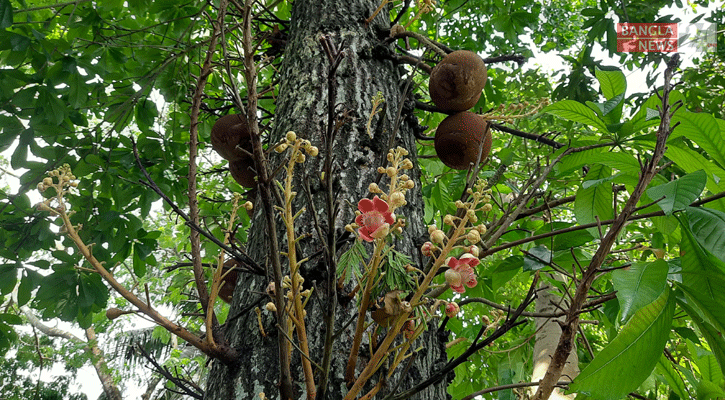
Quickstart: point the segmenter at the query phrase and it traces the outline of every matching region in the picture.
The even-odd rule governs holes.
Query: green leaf
[[[14,288],[17,281],[18,270],[16,264],[11,264],[8,263],[4,264],[0,264],[0,295],[4,295],[10,293]]]
[[[630,315],[645,306],[657,299],[665,289],[669,267],[665,261],[661,259],[650,263],[633,263],[629,269],[625,270],[624,269],[616,270],[612,273],[612,278],[615,290],[617,290],[617,298],[620,305],[621,315],[621,322],[627,321]]]
[[[597,67],[595,70],[595,76],[599,82],[602,93],[607,100],[610,100],[617,96],[625,94],[627,85],[626,78],[624,74],[619,69],[613,70],[602,70]]]
[[[13,23],[13,9],[10,0],[0,0],[0,29],[3,29],[11,27]]]
[[[574,214],[579,224],[586,224],[596,222],[596,216],[601,221],[613,218],[613,196],[611,184],[605,181],[603,183],[585,188],[583,185],[577,190],[574,208]],[[600,165],[596,165],[591,167],[587,175],[587,182],[599,180],[611,176],[611,168]],[[594,237],[600,237],[596,228],[590,228],[589,231]]]
[[[606,124],[596,115],[597,114],[585,105],[573,100],[565,100],[549,105],[541,111],[570,121],[583,123],[584,124],[595,128],[602,133],[607,133]]]
[[[664,383],[681,399],[689,399],[690,397],[687,392],[684,381],[671,364],[670,360],[663,354],[662,354],[656,366],[656,372],[664,379]]]
[[[551,263],[552,257],[552,252],[545,246],[538,246],[529,250],[527,255],[525,255],[524,260],[523,271],[535,271],[547,267]]]
[[[691,173],[701,169],[707,173],[708,179],[706,186],[707,189],[714,193],[719,193],[725,190],[725,169],[720,168],[712,162],[708,160],[700,154],[681,143],[668,143],[667,150],[665,155],[673,161],[687,173]]]
[[[623,327],[621,331],[591,362],[574,380],[570,388],[571,392],[582,393],[600,400],[619,400],[639,387],[651,373],[660,358],[669,334],[675,307],[675,300],[668,290],[663,292],[657,300],[636,312],[627,324]],[[616,385],[611,384],[616,381]]]
[[[654,200],[661,200],[656,204],[668,215],[672,215],[673,212],[685,209],[702,193],[707,181],[707,176],[704,171],[701,170],[688,174],[674,181],[664,184],[652,187],[647,190],[647,196]]]
[[[682,282],[679,286],[685,294],[689,303],[710,323],[721,332],[725,332],[725,290],[725,264],[701,246],[696,240],[689,227],[689,223],[682,220],[686,218],[680,219],[680,225],[683,235],[681,246],[681,269]]]
[[[600,164],[608,166],[627,174],[638,176],[641,168],[637,159],[634,154],[623,152],[603,152],[598,154],[589,161],[592,163]]]
[[[721,371],[725,370],[725,340],[723,337],[722,332],[706,321],[695,308],[684,296],[678,295],[676,299],[678,304],[691,318],[708,344],[713,354],[719,365]]]
[[[703,207],[687,207],[685,211],[690,228],[694,236],[703,247],[722,261],[725,262],[725,213],[715,210]]]
[[[721,133],[717,120],[712,115],[703,113],[695,113],[684,111],[680,111],[675,114],[672,119],[671,124],[680,123],[672,132],[671,139],[683,136],[691,140],[704,150],[709,157],[717,163],[721,168],[725,168],[725,134]]]

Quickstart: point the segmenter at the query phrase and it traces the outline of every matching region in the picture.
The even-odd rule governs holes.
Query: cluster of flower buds
[[[285,152],[290,146],[294,146],[298,143],[300,148],[304,149],[307,154],[312,157],[316,157],[319,153],[318,148],[312,145],[310,141],[305,139],[298,139],[294,131],[289,131],[286,135],[284,141],[276,146],[274,149],[275,152],[280,153]],[[305,160],[305,155],[301,152],[296,155],[295,161],[302,164]]]
[[[76,176],[72,174],[70,167],[67,163],[58,168],[48,172],[49,176],[43,179],[43,181],[38,183],[37,188],[41,193],[51,187],[55,187],[57,189],[61,189],[68,186],[73,187],[77,187],[78,183],[76,180]]]
[[[388,203],[393,211],[397,208],[403,206],[407,203],[405,196],[406,191],[415,187],[415,182],[403,171],[413,169],[413,164],[411,160],[405,157],[409,154],[407,150],[401,147],[395,149],[391,149],[387,155],[388,167],[378,167],[377,172],[381,174],[385,174],[390,180],[390,194],[385,194],[376,183],[371,183],[368,188],[371,193],[380,195],[380,197]]]

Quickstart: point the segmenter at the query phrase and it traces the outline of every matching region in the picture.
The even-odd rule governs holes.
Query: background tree
[[[0,345],[11,346],[18,308],[29,304],[42,318],[59,318],[89,329],[110,307],[149,318],[159,325],[157,337],[169,338],[167,330],[214,359],[205,394],[207,398],[267,396],[337,398],[366,394],[398,398],[443,398],[445,389],[457,399],[499,390],[504,397],[530,384],[535,318],[565,317],[562,337],[539,396],[545,398],[556,383],[574,378],[560,372],[575,338],[583,372],[571,389],[598,398],[619,398],[634,390],[655,397],[721,396],[723,353],[720,286],[725,255],[722,176],[725,163],[722,120],[686,108],[711,110],[719,91],[671,91],[672,77],[657,76],[660,96],[628,94],[623,73],[592,56],[592,44],[600,43],[614,55],[614,16],[633,23],[672,18],[659,12],[664,3],[615,4],[449,1],[433,9],[431,2],[384,2],[362,1],[211,3],[128,2],[29,4],[1,0],[0,4],[1,82],[0,147],[13,146],[9,167],[21,171],[19,190],[2,192],[0,294],[18,290],[0,316]],[[459,47],[477,51],[489,62],[489,81],[474,111],[494,121],[493,155],[481,171],[452,171],[438,161],[421,125],[436,127],[446,115],[427,101],[427,73],[442,54]],[[443,286],[426,294],[432,303],[417,303],[416,284],[425,286],[448,254],[435,253],[437,262],[417,250],[430,238],[424,225],[443,227],[479,177],[491,191],[491,209],[473,214],[487,226],[479,245],[478,284],[460,297],[447,290],[443,273],[431,282]],[[397,146],[407,148],[413,169],[406,172],[413,187],[396,216],[405,216],[405,228],[385,257],[367,259],[388,242],[363,245],[346,229],[361,198],[372,197],[368,184],[379,179],[377,168],[405,164],[387,153]],[[211,126],[221,115],[246,114],[250,130],[249,158],[257,177],[256,189],[248,191],[234,183],[209,145]],[[538,70],[518,70],[514,61],[530,55],[524,36],[547,51],[561,52],[573,71],[554,88]],[[229,309],[217,299],[225,275],[221,253],[237,261],[239,280]],[[419,329],[409,327],[405,308],[384,322],[367,315],[389,301],[412,301]],[[558,310],[536,314],[532,307],[537,280],[554,286]],[[450,319],[431,309],[436,300],[459,302],[464,314]],[[669,55],[621,56],[622,67],[669,61]],[[177,389],[194,396],[206,378],[184,379],[168,374]],[[701,64],[692,81],[709,79],[707,68],[722,68],[717,55]],[[35,210],[29,196],[41,188],[48,205]],[[287,163],[296,146],[304,147],[304,163]],[[403,172],[402,167],[379,181],[382,191]],[[362,261],[386,274],[366,277]],[[449,239],[472,227],[459,224],[446,233]],[[290,129],[296,132],[285,151],[279,146]],[[563,100],[540,110],[540,98]],[[249,215],[239,207],[248,199],[254,204]],[[414,339],[395,334],[405,325]],[[391,20],[407,27],[391,32]],[[706,18],[722,20],[718,11]]]

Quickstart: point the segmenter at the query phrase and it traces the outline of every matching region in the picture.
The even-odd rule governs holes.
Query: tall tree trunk
[[[403,123],[394,126],[401,102],[404,83],[400,68],[388,60],[377,56],[377,49],[389,28],[385,11],[367,26],[365,22],[379,4],[379,0],[296,0],[293,5],[289,36],[280,73],[281,79],[272,143],[290,129],[320,148],[320,155],[297,168],[305,168],[318,218],[324,230],[328,228],[325,204],[325,188],[320,178],[324,156],[324,137],[328,120],[328,69],[330,62],[319,43],[326,36],[346,54],[335,76],[337,91],[335,101],[337,112],[346,112],[350,119],[341,129],[334,143],[334,192],[341,207],[333,228],[339,236],[344,233],[344,226],[354,221],[357,202],[368,195],[368,185],[379,177],[376,168],[384,162],[389,147],[402,146],[410,151],[410,157],[415,164],[415,142],[409,126]],[[326,288],[327,266],[323,255],[311,256],[322,248],[311,217],[312,209],[305,199],[301,177],[299,173],[295,189],[298,193],[295,210],[305,206],[307,210],[297,221],[298,234],[311,233],[298,245],[303,257],[312,256],[303,267],[305,286],[314,287],[315,294],[307,306],[306,322],[311,358],[318,365],[322,365],[326,330],[323,317],[327,304],[337,304],[333,332],[343,330],[334,343],[325,399],[341,399],[347,391],[343,377],[355,326],[347,323],[357,314],[355,301],[345,301],[346,290],[334,297]],[[226,334],[231,344],[238,349],[241,356],[237,365],[227,366],[215,361],[209,377],[206,399],[257,399],[262,391],[270,399],[278,398],[279,371],[275,319],[270,313],[263,311],[263,322],[267,337],[262,337],[255,312],[249,311],[228,323]],[[422,347],[404,377],[395,374],[381,393],[389,392],[396,384],[402,390],[423,379],[446,361],[443,338],[433,326],[413,347]],[[408,173],[417,186],[407,194],[408,205],[398,211],[408,219],[403,238],[395,241],[395,249],[412,256],[414,262],[421,266],[420,243],[426,232],[423,220],[423,204],[420,192],[420,174],[417,168]],[[234,316],[255,302],[261,305],[271,300],[262,294],[271,279],[259,276],[241,275],[229,315]],[[257,213],[253,221],[248,248],[249,254],[263,265],[268,247],[265,243],[263,219]],[[366,124],[372,108],[372,99],[379,91],[384,95],[387,110],[373,119],[374,138],[368,136]],[[299,352],[293,349],[292,374],[300,398],[304,398],[304,385]],[[418,394],[418,399],[445,399],[447,382],[445,381]],[[368,345],[364,342],[358,362],[358,374],[369,358]],[[320,371],[315,368],[315,383],[321,382]],[[338,248],[338,255],[349,247],[348,243]],[[381,129],[374,129],[382,117]],[[285,251],[285,240],[280,240]]]
[[[540,317],[535,319],[537,332],[535,339],[533,358],[533,366],[532,381],[536,382],[542,379],[548,369],[553,354],[557,347],[562,330],[559,324],[564,322],[565,317],[551,318]],[[537,294],[535,309],[536,313],[555,313],[563,308],[562,298],[555,293],[556,289],[547,283],[542,283]],[[562,374],[562,380],[571,381],[579,374],[577,349],[574,343],[573,349],[568,358]],[[575,398],[576,394],[565,395],[563,390],[557,388],[552,393],[548,400],[571,400]],[[536,387],[531,387],[530,396],[536,392]],[[564,278],[560,276],[555,277],[563,282]]]

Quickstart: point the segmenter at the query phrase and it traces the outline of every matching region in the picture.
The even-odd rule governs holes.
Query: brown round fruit
[[[256,187],[256,173],[254,170],[254,161],[249,157],[245,157],[238,160],[229,162],[229,167],[231,175],[237,183],[244,187],[251,188]]]
[[[232,114],[221,117],[212,127],[211,136],[211,143],[214,150],[222,157],[230,161],[235,161],[249,156],[236,147],[239,146],[251,152],[251,146],[248,123],[246,117],[241,114]]]
[[[440,160],[448,167],[459,170],[466,170],[471,163],[475,163],[478,158],[479,149],[481,149],[480,162],[484,162],[488,157],[492,143],[492,137],[489,129],[487,129],[488,122],[478,115],[471,112],[466,111],[448,117],[441,122],[436,131],[434,144],[436,152]]]
[[[429,86],[430,97],[436,106],[445,111],[466,111],[473,107],[479,99],[487,78],[487,69],[484,62],[476,53],[465,50],[458,50],[449,54],[434,67],[430,75]]]

